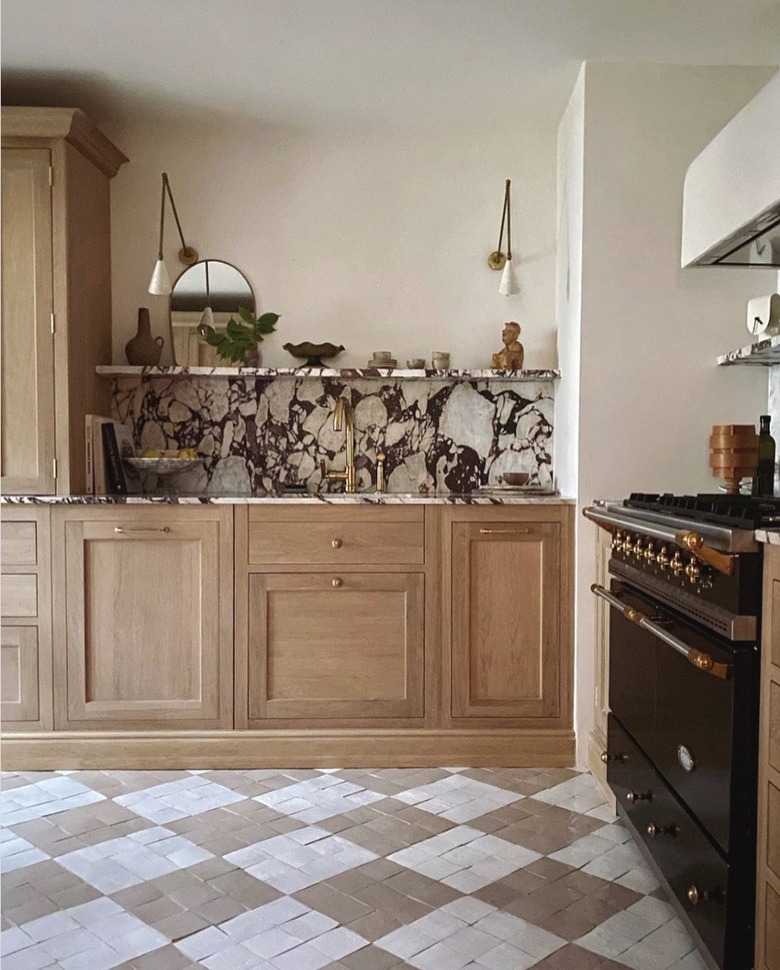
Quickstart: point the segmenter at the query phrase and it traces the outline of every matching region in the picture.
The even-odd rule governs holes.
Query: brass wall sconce
[[[497,271],[503,270],[502,276],[499,287],[499,294],[504,295],[512,295],[520,292],[516,281],[512,264],[511,233],[511,213],[510,192],[511,180],[507,179],[505,185],[505,190],[502,213],[498,246],[496,250],[490,253],[487,261],[490,268]],[[502,251],[503,237],[505,225],[507,232],[507,250],[506,254]]]
[[[165,208],[166,194],[170,201],[182,245],[178,255],[180,262],[189,267],[198,261],[198,254],[196,250],[185,242],[180,222],[168,179],[167,173],[162,173],[162,188],[158,256],[148,289],[149,294],[164,295],[170,294],[172,289],[169,276],[163,257],[164,229]]]

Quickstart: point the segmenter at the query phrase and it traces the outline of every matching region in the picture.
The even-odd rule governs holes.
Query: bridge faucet
[[[356,478],[354,438],[354,425],[352,408],[347,398],[339,397],[336,402],[333,421],[333,428],[335,432],[345,431],[346,439],[346,465],[344,471],[330,471],[326,470],[324,458],[320,463],[323,480],[330,481],[345,481],[345,492],[352,493],[356,492]]]

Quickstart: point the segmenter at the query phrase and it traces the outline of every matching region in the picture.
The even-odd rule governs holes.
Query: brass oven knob
[[[652,541],[648,543],[647,547],[644,552],[644,557],[647,562],[651,563],[656,560],[656,555]]]
[[[652,801],[652,791],[642,792],[636,792],[629,790],[626,795],[627,801],[632,804],[643,801]]]
[[[656,557],[656,561],[662,571],[665,571],[670,561],[666,545],[662,545]]]
[[[332,579],[331,583],[332,587],[336,589],[340,588],[343,584],[343,580],[337,577]]]
[[[624,534],[620,529],[614,534],[611,545],[611,548],[616,551],[622,549],[623,545],[624,538]]]
[[[643,555],[643,550],[642,539],[640,536],[633,547],[633,552],[635,556],[640,557]]]
[[[341,548],[342,546],[342,541],[340,538],[336,538],[331,541],[332,548],[337,549]]]
[[[630,533],[626,533],[625,536],[622,547],[622,551],[626,554],[630,554],[633,549],[633,541],[631,537]]]
[[[701,573],[701,569],[696,559],[692,558],[685,568],[686,575],[692,583],[696,583],[700,577]]]
[[[677,576],[683,571],[684,567],[680,552],[676,550],[669,564],[671,569],[675,576]]]

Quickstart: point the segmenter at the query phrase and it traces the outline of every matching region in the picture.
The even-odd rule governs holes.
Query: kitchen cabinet
[[[233,679],[232,604],[232,509],[215,506],[188,508],[162,505],[93,508],[74,506],[57,508],[53,517],[55,724],[57,729],[124,730],[231,728]]]
[[[0,632],[0,646],[2,669],[2,698],[0,714],[5,725],[17,731],[52,730],[51,575],[49,533],[49,509],[29,506],[3,509],[0,546],[1,576],[0,606],[2,613],[2,628]]]
[[[237,593],[236,614],[238,683],[237,716],[249,727],[300,724],[360,726],[395,719],[421,719],[425,713],[425,643],[436,624],[426,625],[426,583],[432,586],[436,550],[426,548],[424,511],[421,507],[289,506],[237,508]]]
[[[109,413],[109,387],[95,374],[95,367],[111,359],[110,181],[126,158],[78,111],[71,109],[2,107],[2,489],[5,494],[66,494],[85,491],[85,413]]]
[[[780,958],[780,546],[767,544],[765,548],[764,568],[761,689],[759,755],[759,770],[756,939],[755,970],[778,970]]]
[[[446,610],[449,630],[449,659],[452,719],[507,725],[570,725],[571,688],[569,606],[570,594],[570,509],[563,507],[526,507],[510,509],[458,507],[444,508]]]

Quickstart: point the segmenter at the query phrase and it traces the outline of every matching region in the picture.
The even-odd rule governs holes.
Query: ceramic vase
[[[126,344],[125,353],[129,364],[137,366],[156,366],[159,362],[164,342],[164,338],[160,336],[155,338],[151,336],[150,317],[150,312],[148,308],[143,307],[138,309],[138,323],[136,335]]]

